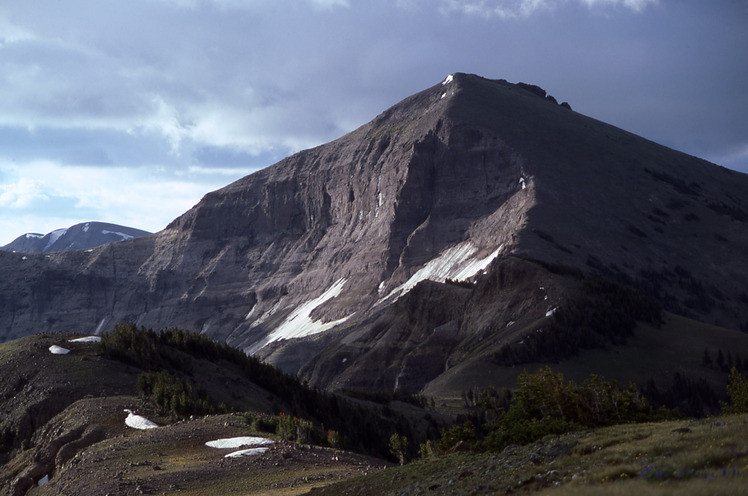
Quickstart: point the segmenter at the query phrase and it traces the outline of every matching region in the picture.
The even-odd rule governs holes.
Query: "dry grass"
[[[702,420],[623,425],[547,438],[535,444],[521,447],[511,446],[499,454],[458,454],[431,460],[420,460],[411,464],[331,486],[319,491],[319,495],[380,494],[489,494],[511,492],[556,495],[696,495],[744,495],[748,486],[748,414]]]

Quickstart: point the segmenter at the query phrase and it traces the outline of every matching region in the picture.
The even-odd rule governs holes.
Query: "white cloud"
[[[198,167],[186,168],[177,175],[156,166],[101,168],[63,165],[47,161],[40,161],[19,165],[1,165],[0,169],[9,175],[23,175],[15,182],[0,186],[0,245],[6,244],[25,232],[46,232],[89,220],[100,220],[153,231],[161,230],[171,221],[191,208],[209,191],[217,189],[246,174],[249,170],[226,169],[212,170]],[[74,205],[63,213],[49,207],[56,202]]]
[[[590,8],[623,6],[637,12],[641,11],[650,4],[655,4],[659,0],[470,0],[466,1],[460,0],[442,0],[440,11],[445,14],[453,12],[459,12],[465,15],[489,18],[511,19],[528,17],[540,11],[552,10],[568,3],[579,2]]]
[[[64,221],[53,228],[84,220],[108,220],[153,230],[160,228],[210,191],[249,171],[272,163],[293,152],[332,140],[373,118],[387,107],[457,71],[539,84],[578,110],[667,144],[696,143],[687,151],[697,154],[706,147],[745,169],[745,154],[727,145],[744,142],[745,116],[741,87],[748,70],[739,47],[746,46],[746,30],[737,28],[735,10],[715,3],[671,2],[666,10],[653,8],[657,0],[192,0],[134,0],[123,2],[38,0],[34,2],[0,2],[0,185],[0,235],[6,235],[11,217],[28,221],[20,231],[41,230],[54,215]],[[606,16],[604,28],[599,16],[578,15],[586,11],[607,14],[644,12],[651,15]],[[52,183],[72,174],[76,180],[62,189]],[[641,102],[662,102],[656,111]],[[508,20],[498,27],[484,20]],[[71,209],[64,220],[61,205]]]
[[[146,131],[155,132],[161,134],[168,140],[173,154],[179,156],[182,143],[189,133],[188,129],[181,121],[180,115],[175,106],[168,104],[162,96],[153,96],[152,101],[154,108],[152,112],[138,127]]]
[[[312,3],[318,6],[329,9],[336,7],[349,7],[350,5],[349,0],[311,0]]]
[[[642,10],[651,4],[657,4],[659,0],[580,0],[589,7],[608,6],[617,6],[621,5],[637,12]]]
[[[8,208],[13,210],[28,208],[39,201],[43,201],[48,199],[47,195],[42,192],[43,187],[40,182],[26,177],[21,177],[15,182],[10,184],[0,185],[0,207]]]
[[[18,26],[14,25],[4,18],[0,16],[0,47],[3,47],[4,45],[29,40],[34,38],[32,33]]]
[[[208,3],[214,4],[222,8],[239,9],[251,10],[273,2],[279,3],[280,0],[207,0]],[[305,2],[317,7],[324,9],[332,9],[336,7],[350,7],[350,0],[305,0]],[[169,4],[184,8],[198,8],[205,1],[197,0],[156,0]],[[286,3],[293,3],[293,1],[286,1]]]

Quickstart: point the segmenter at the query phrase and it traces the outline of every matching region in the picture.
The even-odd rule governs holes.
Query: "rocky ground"
[[[27,494],[105,495],[170,494],[198,495],[203,494],[303,494],[311,489],[356,476],[366,475],[387,466],[386,462],[334,449],[280,442],[270,445],[268,451],[258,455],[230,458],[224,456],[237,449],[219,449],[207,447],[204,442],[222,438],[252,435],[241,415],[220,415],[190,420],[147,431],[125,429],[121,434],[95,444],[80,452],[51,477],[47,485],[32,488]]]
[[[311,489],[356,476],[369,474],[386,466],[388,462],[335,449],[284,442],[277,436],[255,431],[247,422],[244,413],[191,417],[181,420],[169,415],[163,416],[153,404],[138,397],[135,384],[140,369],[102,357],[97,344],[69,342],[72,335],[45,333],[0,345],[0,496],[48,495],[226,494],[302,494]],[[204,445],[208,441],[242,436],[258,436],[275,441],[266,452],[253,456],[226,458],[226,454],[241,449],[217,449]],[[221,376],[241,399],[262,406],[274,396],[254,385],[228,380],[238,373],[222,363]],[[146,431],[126,426],[126,408],[157,423],[160,427]],[[194,374],[219,374],[195,360],[192,369]],[[71,352],[59,355],[50,352],[49,346],[65,346]]]

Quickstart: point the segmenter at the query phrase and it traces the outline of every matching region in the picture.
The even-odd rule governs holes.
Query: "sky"
[[[94,219],[156,232],[197,203],[202,196],[300,150],[328,142],[360,126],[407,96],[437,84],[452,72],[474,73],[489,78],[536,84],[577,111],[674,148],[748,174],[748,0],[128,0],[11,0],[0,3],[0,246],[27,232],[44,233]]]

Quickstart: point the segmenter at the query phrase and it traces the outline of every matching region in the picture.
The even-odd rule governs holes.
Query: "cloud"
[[[641,11],[649,5],[652,4],[657,4],[659,0],[580,0],[589,7],[623,6],[637,12]]]
[[[27,177],[21,177],[15,182],[10,184],[0,185],[0,208],[8,208],[13,210],[24,209],[28,208],[40,201],[48,200],[48,196],[42,192],[42,187],[39,181],[34,180]]]
[[[253,171],[252,169],[201,167],[197,166],[187,167],[176,173],[157,166],[96,168],[64,165],[48,161],[37,161],[14,165],[0,162],[0,169],[17,178],[0,185],[0,245],[6,244],[22,233],[31,231],[44,232],[86,221],[99,220],[155,231],[162,229],[172,220],[185,212],[197,203],[207,191],[215,190]]]
[[[164,226],[207,192],[299,150],[330,141],[366,122],[397,101],[440,81],[454,70],[537,84],[581,112],[678,149],[748,171],[743,145],[748,118],[744,88],[748,70],[741,48],[748,45],[742,3],[660,2],[653,0],[250,0],[137,0],[114,2],[40,0],[0,3],[0,180],[0,235],[5,233],[11,217],[29,222],[22,232],[42,229],[65,208],[71,221],[108,220],[153,230]],[[77,181],[64,183],[70,173]],[[53,187],[59,179],[67,188]]]
[[[299,2],[296,0],[253,0],[249,1],[245,0],[150,0],[182,8],[195,9],[199,8],[205,4],[212,4],[222,9],[241,10],[255,10],[266,7],[271,3],[284,3],[292,7],[298,7]],[[324,10],[331,10],[337,7],[350,7],[350,0],[303,0],[307,5]]]
[[[570,3],[580,3],[590,8],[611,7],[617,7],[621,6],[637,12],[641,11],[650,4],[656,4],[659,0],[470,0],[466,1],[460,0],[442,0],[440,11],[445,14],[458,12],[468,16],[477,16],[489,19],[493,18],[508,19],[525,18],[542,11],[549,11]]]
[[[729,146],[717,152],[712,156],[708,155],[704,157],[726,167],[748,173],[748,142],[744,142],[738,144]]]
[[[349,7],[350,5],[349,0],[309,0],[314,4],[321,7],[330,9],[336,7]]]

